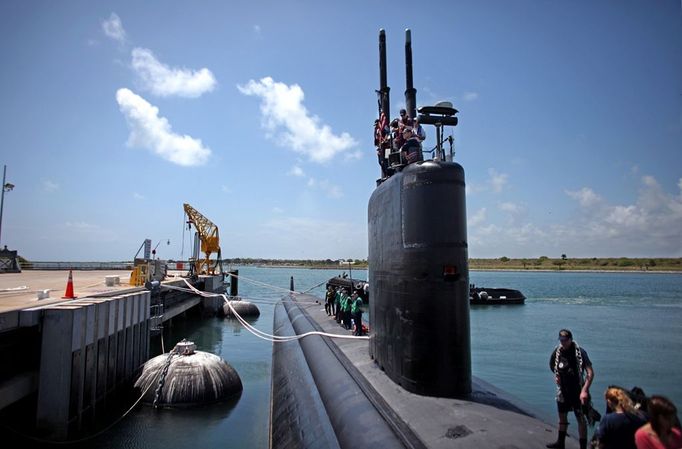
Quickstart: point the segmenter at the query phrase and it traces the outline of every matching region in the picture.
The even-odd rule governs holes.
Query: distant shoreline
[[[660,270],[650,269],[646,270],[626,269],[576,269],[564,268],[560,269],[542,268],[503,268],[499,267],[493,268],[471,268],[470,266],[469,271],[486,272],[498,271],[515,272],[544,272],[553,273],[560,272],[583,273],[640,273],[663,274],[682,274],[682,270]],[[255,266],[259,268],[273,268],[284,269],[289,268],[323,270],[328,270],[349,273],[348,267],[309,266],[311,265],[277,265],[257,264],[253,265],[249,264],[241,264],[241,266]],[[366,270],[369,268],[365,265],[360,266],[354,266],[352,270]]]
[[[513,259],[505,257],[494,259],[468,259],[468,271],[559,272],[593,273],[641,273],[682,274],[682,258],[564,258],[550,258],[544,256],[533,259]],[[223,259],[223,266],[249,266],[262,268],[331,270],[341,273],[368,269],[367,260],[355,259],[351,265],[343,261],[328,259],[324,260],[268,259],[237,258],[235,259]],[[45,262],[20,259],[20,269],[49,269],[132,269],[133,262]],[[170,264],[177,262],[169,259]],[[187,263],[187,261],[177,261]]]
[[[682,270],[630,270],[624,269],[620,270],[616,269],[605,270],[601,269],[534,269],[512,268],[469,268],[469,271],[479,271],[483,272],[490,271],[528,272],[552,272],[589,273],[636,273],[649,274],[647,273],[656,274],[682,274]]]
[[[542,256],[535,258],[511,258],[507,257],[493,258],[468,258],[468,265],[470,271],[509,271],[568,272],[631,272],[682,273],[682,258],[667,258],[651,257],[643,258],[613,257],[571,258],[562,253],[561,257],[550,258],[546,256]],[[329,259],[310,260],[234,258],[223,261],[237,265],[241,265],[278,268],[306,268],[345,271],[349,271],[349,261]],[[350,259],[350,269],[367,269],[368,264],[366,259]]]

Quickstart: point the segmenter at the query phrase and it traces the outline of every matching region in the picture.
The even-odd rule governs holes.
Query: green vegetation
[[[469,270],[517,270],[590,271],[644,271],[667,272],[682,272],[682,258],[628,258],[624,257],[616,258],[570,258],[563,254],[557,258],[551,258],[544,256],[537,258],[510,258],[506,256],[493,259],[469,259]],[[334,260],[330,259],[312,260],[286,259],[244,258],[228,258],[223,260],[224,264],[237,265],[245,265],[269,267],[295,267],[325,269],[348,271],[350,261],[350,269],[365,269],[369,266],[367,260],[359,259]],[[19,262],[23,269],[31,269],[31,262],[18,255]]]
[[[469,259],[469,268],[473,270],[552,270],[559,271],[584,270],[607,271],[671,271],[682,272],[682,258],[569,258],[563,253],[560,258],[549,258],[545,255],[535,259],[517,259],[505,257],[498,259]]]
[[[510,258],[506,256],[494,259],[469,259],[469,268],[473,270],[542,270],[565,271],[579,270],[592,271],[671,271],[682,272],[682,258],[586,258],[570,258],[563,254],[555,259],[544,256],[537,258]],[[224,259],[224,262],[235,265],[252,265],[272,267],[285,266],[342,270],[348,271],[349,263],[331,259],[321,260],[273,259],[249,258],[235,258],[233,259]],[[351,269],[367,269],[367,260],[352,260]]]
[[[231,259],[223,259],[223,262],[234,265],[251,265],[273,267],[284,266],[288,267],[293,266],[298,267],[348,270],[350,261],[350,268],[364,269],[367,268],[367,261],[359,259],[335,260],[328,259],[320,260],[276,259],[252,258],[233,258]]]

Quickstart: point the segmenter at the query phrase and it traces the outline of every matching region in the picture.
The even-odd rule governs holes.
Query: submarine
[[[431,159],[408,163],[383,128],[391,114],[386,64],[386,32],[379,31],[380,88],[378,92],[379,118],[376,122],[375,143],[382,174],[368,202],[368,281],[372,299],[369,303],[369,337],[353,337],[326,314],[318,297],[290,292],[274,307],[274,335],[285,336],[318,332],[293,341],[273,343],[269,448],[497,448],[501,449],[542,448],[554,435],[557,428],[537,417],[528,406],[494,386],[472,375],[465,175],[463,167],[453,160],[452,146],[446,155],[444,130],[458,125],[457,110],[448,102],[416,109],[416,90],[413,85],[411,30],[405,32],[406,108],[409,120],[436,127],[436,148]],[[577,441],[568,438],[566,448],[578,448]]]

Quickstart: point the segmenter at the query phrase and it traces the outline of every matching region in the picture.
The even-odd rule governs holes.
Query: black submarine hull
[[[443,397],[463,397],[471,393],[471,375],[468,260],[464,169],[455,162],[426,161],[409,165],[379,185],[370,198],[368,210],[369,232],[369,248],[368,257],[370,290],[373,296],[370,306],[371,330],[370,355],[394,382],[413,393]]]
[[[435,449],[457,447],[463,449],[498,448],[513,449],[544,447],[552,430],[548,424],[535,418],[529,406],[480,379],[472,376],[472,393],[465,399],[452,399],[418,395],[396,386],[369,356],[369,347],[366,339],[338,339],[312,335],[301,339],[273,345],[269,448],[430,448]],[[285,296],[274,312],[274,330],[276,335],[299,335],[315,330],[345,336],[350,334],[326,314],[319,298],[304,294]],[[569,438],[566,449],[577,449],[577,442]]]
[[[270,448],[349,448],[366,447],[389,448],[426,448],[421,441],[373,389],[352,362],[341,352],[336,344],[327,338],[312,336],[300,340],[283,343],[274,343],[272,362],[272,384],[270,422]],[[286,299],[276,305],[274,320],[274,334],[279,335],[299,335],[309,332],[323,330],[298,301],[309,307],[321,308],[313,302],[319,299],[306,295],[297,295],[297,300]]]

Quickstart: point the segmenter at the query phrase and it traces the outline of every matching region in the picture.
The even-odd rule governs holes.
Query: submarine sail
[[[370,355],[394,382],[416,394],[444,397],[466,397],[471,391],[468,252],[465,195],[465,176],[463,167],[457,163],[438,158],[395,167],[391,176],[380,180],[368,203],[368,247],[369,283],[373,298],[370,304]],[[456,125],[455,109],[450,106],[420,108],[419,123],[436,126],[439,141],[442,125]],[[406,30],[406,107],[411,119],[415,117],[416,91],[412,85],[412,52],[410,31]],[[386,95],[380,95],[380,101],[388,100],[385,75],[385,36],[380,30],[381,89]],[[440,155],[442,142],[437,142]]]

